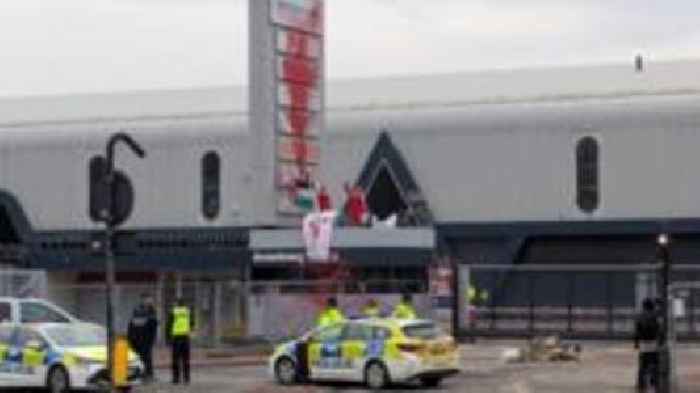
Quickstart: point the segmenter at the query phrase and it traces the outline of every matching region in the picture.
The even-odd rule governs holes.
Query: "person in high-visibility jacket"
[[[467,298],[470,305],[484,305],[488,303],[489,297],[489,292],[483,288],[480,292],[475,286],[470,285],[467,290]]]
[[[326,305],[325,309],[321,311],[317,321],[317,326],[324,327],[339,323],[345,320],[345,317],[338,307],[336,298],[329,298]]]
[[[411,294],[406,293],[402,295],[402,300],[396,305],[392,314],[392,317],[398,319],[416,319],[417,315],[412,303],[412,298]]]
[[[333,297],[327,299],[325,308],[320,313],[317,320],[317,325],[319,328],[323,328],[343,322],[345,317],[337,305],[337,299]],[[298,360],[297,365],[297,380],[303,382],[307,380],[309,375],[308,352],[309,343],[307,339],[306,341],[300,341],[296,347],[296,356]]]
[[[489,292],[485,289],[479,290],[476,286],[470,285],[467,289],[467,294],[466,294],[469,306],[468,311],[469,319],[472,324],[477,320],[478,316],[477,308],[481,306],[487,305],[489,300]]]
[[[172,350],[172,384],[179,384],[181,380],[181,376],[185,384],[190,384],[190,337],[194,329],[195,323],[194,317],[189,307],[187,307],[182,299],[178,299],[175,306],[170,312],[166,328],[167,338]]]
[[[379,318],[380,316],[381,310],[378,303],[376,299],[372,298],[371,298],[363,308],[362,311],[363,315],[368,318]]]
[[[46,351],[41,348],[41,344],[35,341],[28,343],[29,345],[25,346],[22,352],[22,363],[26,371],[32,374],[34,373],[35,368],[40,367],[44,364],[44,362],[46,355]]]

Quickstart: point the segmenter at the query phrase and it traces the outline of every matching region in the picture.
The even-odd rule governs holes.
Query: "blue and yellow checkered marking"
[[[11,373],[24,374],[35,374],[36,368],[43,365],[48,366],[56,363],[63,362],[65,356],[61,353],[53,350],[38,351],[34,349],[28,348],[11,347],[6,345],[0,345],[0,371]]]
[[[341,341],[333,341],[331,342],[326,342],[322,344],[321,349],[321,358],[328,357],[341,357],[342,352]]]
[[[375,358],[379,358],[383,357],[384,353],[385,345],[385,340],[368,340],[365,350],[365,353],[367,357]]]

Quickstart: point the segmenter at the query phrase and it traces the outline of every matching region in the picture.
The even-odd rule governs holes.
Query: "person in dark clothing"
[[[141,296],[141,303],[134,309],[131,320],[129,322],[127,336],[131,348],[138,354],[144,365],[144,381],[150,381],[153,377],[153,368],[152,355],[158,328],[158,322],[153,299],[148,293]]]
[[[309,377],[308,349],[310,340],[307,338],[306,340],[302,340],[296,344],[297,367],[297,371],[296,382],[307,382]]]
[[[194,316],[189,307],[187,307],[182,299],[178,299],[175,306],[169,314],[166,327],[167,339],[172,351],[172,384],[179,384],[181,380],[181,375],[185,384],[190,384],[190,338],[195,326],[195,321]]]
[[[637,383],[637,388],[639,392],[644,392],[647,388],[647,378],[652,386],[657,387],[659,359],[659,345],[662,334],[658,311],[655,308],[654,301],[646,298],[643,302],[643,311],[638,317],[635,324],[635,349],[639,349],[639,365]]]

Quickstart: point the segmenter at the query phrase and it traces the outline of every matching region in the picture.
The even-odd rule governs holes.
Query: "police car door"
[[[15,372],[13,372],[14,366],[12,358],[10,355],[13,354],[13,339],[15,328],[12,324],[2,324],[0,327],[0,388],[22,386],[19,379],[22,377]]]
[[[13,341],[12,349],[13,369],[18,377],[17,379],[21,386],[34,387],[40,387],[45,386],[46,376],[46,372],[45,357],[48,346],[46,342],[40,334],[35,330],[27,326],[20,326],[16,332]]]
[[[341,368],[338,369],[338,378],[343,380],[352,381],[364,381],[364,369],[366,354],[369,342],[372,338],[372,327],[365,324],[351,322],[347,324],[343,332],[341,348]]]
[[[339,376],[338,371],[341,366],[341,341],[344,324],[338,324],[321,329],[313,335],[309,344],[308,353],[309,362],[308,362],[311,379],[335,379]]]

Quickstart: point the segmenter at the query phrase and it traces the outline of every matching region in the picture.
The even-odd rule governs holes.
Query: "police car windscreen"
[[[403,331],[406,336],[411,338],[434,339],[442,335],[441,331],[435,324],[428,322],[421,322],[423,323],[412,324],[404,327]]]
[[[45,329],[46,334],[56,345],[65,347],[84,346],[98,346],[105,345],[106,341],[106,331],[101,327],[92,325],[72,324],[67,324],[64,326],[52,326]]]

